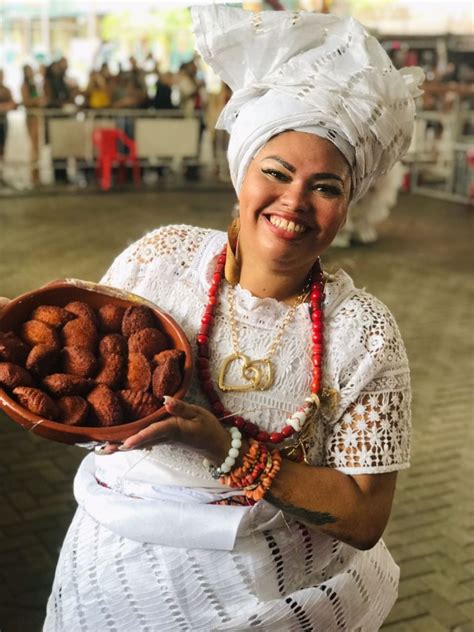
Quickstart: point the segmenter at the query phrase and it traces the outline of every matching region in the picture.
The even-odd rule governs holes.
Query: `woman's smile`
[[[268,225],[268,228],[277,236],[289,240],[295,240],[299,241],[309,230],[309,227],[297,217],[285,214],[275,214],[262,214],[263,218]]]

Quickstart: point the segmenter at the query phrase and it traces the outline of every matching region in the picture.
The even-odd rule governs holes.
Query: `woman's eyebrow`
[[[293,173],[297,170],[296,169],[295,167],[278,156],[276,155],[271,155],[263,158],[262,160],[272,159],[278,162],[284,167],[288,170]]]
[[[339,181],[344,184],[343,178],[338,175],[331,172],[318,172],[311,175],[315,180],[328,179],[334,179]],[[292,173],[296,173],[296,168],[292,165],[280,157],[275,155],[263,157],[262,161],[272,159],[280,163],[284,167]]]

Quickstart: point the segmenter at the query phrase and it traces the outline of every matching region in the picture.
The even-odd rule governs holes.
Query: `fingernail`
[[[118,447],[118,451],[128,451],[133,449],[133,448],[125,446],[126,445],[121,445]]]
[[[175,399],[173,397],[164,395],[166,396],[163,397],[164,403],[165,405],[174,403],[175,401]]]

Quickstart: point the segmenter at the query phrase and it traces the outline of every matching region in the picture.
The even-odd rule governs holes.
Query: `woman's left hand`
[[[227,455],[231,442],[230,435],[214,415],[209,411],[202,407],[169,397],[165,397],[165,407],[170,417],[154,423],[127,439],[120,446],[109,444],[99,450],[99,454],[111,454],[117,450],[124,451],[168,443],[178,443],[199,453],[212,462],[218,465],[223,462]]]

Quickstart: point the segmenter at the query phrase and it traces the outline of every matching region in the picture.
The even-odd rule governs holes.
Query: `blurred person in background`
[[[198,155],[200,155],[203,134],[206,127],[205,118],[205,110],[207,103],[207,93],[204,81],[198,77],[198,68],[195,58],[182,64],[178,73],[176,82],[179,92],[180,102],[179,106],[185,117],[197,117],[199,121]],[[194,180],[199,178],[199,167],[196,165],[188,165],[185,170],[185,175],[187,179]]]
[[[173,102],[172,96],[173,90],[173,86],[176,80],[174,74],[170,72],[161,72],[158,76],[156,87],[155,94],[151,102],[152,107],[156,109],[167,110],[175,109],[177,107]]]
[[[88,85],[84,94],[86,102],[86,107],[93,109],[109,108],[112,102],[110,95],[110,89],[107,83],[107,80],[102,72],[98,71],[91,71]]]
[[[109,82],[112,76],[112,74],[110,70],[110,68],[107,62],[103,62],[100,67],[99,71],[102,76],[107,83]]]
[[[181,64],[176,80],[176,84],[179,90],[180,100],[180,108],[183,112],[185,116],[193,116],[196,112],[200,112],[202,108],[202,99],[201,92],[204,87],[204,83],[198,79],[197,75],[198,71],[197,66],[194,60],[189,61]]]
[[[39,170],[38,166],[39,154],[39,145],[40,117],[36,114],[32,114],[27,110],[45,107],[44,106],[46,102],[44,96],[41,94],[40,89],[36,80],[34,71],[31,65],[25,65],[23,68],[23,80],[21,88],[22,102],[27,111],[26,122],[31,144],[32,180],[34,185],[39,184]]]
[[[352,244],[371,244],[378,240],[377,226],[389,217],[390,211],[396,204],[403,179],[404,171],[403,165],[398,161],[388,173],[381,176],[373,183],[363,198],[350,205],[345,225],[340,229],[332,245],[338,247],[348,247]]]
[[[45,77],[44,93],[47,107],[52,108],[60,108],[73,102],[73,95],[69,85],[66,79],[67,67],[67,60],[63,57],[61,60],[53,62],[47,67]]]
[[[149,103],[147,88],[145,77],[145,71],[141,68],[139,66],[135,57],[131,56],[129,59],[130,69],[128,72],[128,82],[129,90],[133,91],[136,101],[136,107],[148,107]]]
[[[5,147],[8,131],[8,112],[17,108],[10,89],[4,84],[4,73],[2,69],[0,69],[0,181],[2,177],[2,170]]]
[[[230,178],[226,154],[228,146],[229,135],[225,130],[217,129],[216,124],[222,111],[231,97],[232,93],[228,85],[221,81],[220,89],[216,92],[209,92],[207,96],[207,101],[205,115],[205,119],[206,127],[210,136],[213,160],[214,164],[214,171],[220,181],[229,182]]]

